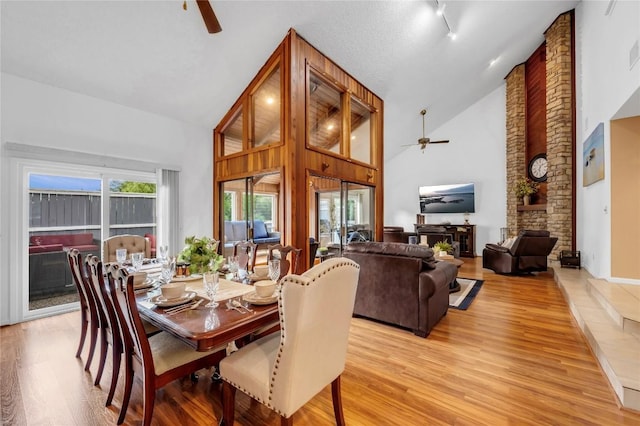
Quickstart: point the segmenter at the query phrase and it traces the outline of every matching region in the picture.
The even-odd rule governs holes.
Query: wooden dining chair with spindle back
[[[125,366],[125,383],[122,409],[117,424],[123,424],[129,402],[133,385],[134,376],[138,374],[142,380],[143,388],[143,425],[150,425],[154,407],[156,390],[177,379],[187,376],[201,369],[216,366],[225,355],[226,344],[213,349],[208,352],[199,352],[168,333],[161,333],[151,336],[147,336],[137,305],[132,276],[127,276],[117,264],[111,264],[108,270],[109,279],[113,284],[110,289],[116,312],[123,334]]]

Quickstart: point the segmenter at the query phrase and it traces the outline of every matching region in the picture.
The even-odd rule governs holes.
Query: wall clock
[[[534,181],[539,182],[543,182],[547,180],[548,163],[547,162],[546,154],[536,154],[530,161],[528,167],[528,174],[530,178]]]

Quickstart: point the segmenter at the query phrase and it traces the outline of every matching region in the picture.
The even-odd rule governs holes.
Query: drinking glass
[[[227,259],[229,270],[232,274],[232,280],[235,280],[234,281],[238,279],[238,275],[237,275],[239,268],[238,257],[236,256],[229,256]]]
[[[119,248],[121,249],[116,249],[116,258],[117,262],[121,267],[127,257],[127,249],[125,248]]]
[[[158,246],[158,257],[160,261],[162,261],[166,259],[168,255],[168,245],[162,245]]]
[[[140,252],[138,253],[132,253],[131,256],[132,265],[134,272],[138,272],[142,266],[143,261],[144,257],[144,253]]]
[[[203,282],[207,295],[210,301],[205,307],[216,308],[219,304],[214,300],[219,286],[218,273],[216,272],[204,272],[203,275]]]
[[[166,257],[168,258],[163,259],[161,266],[161,279],[165,284],[170,282],[175,272],[175,258],[170,258]]]
[[[271,259],[268,264],[269,268],[268,277],[273,281],[277,281],[279,280],[281,271],[280,270],[280,260],[278,259]]]

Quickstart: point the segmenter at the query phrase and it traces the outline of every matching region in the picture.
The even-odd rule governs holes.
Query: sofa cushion
[[[262,238],[266,238],[269,237],[266,226],[264,222],[260,220],[255,220],[254,223],[254,228],[253,233],[254,239]]]
[[[374,243],[366,242],[352,242],[345,247],[346,251],[365,253],[390,255],[417,258],[421,258],[423,262],[423,267],[430,269],[435,269],[437,262],[434,257],[433,250],[428,247],[415,244],[410,244],[391,242]]]

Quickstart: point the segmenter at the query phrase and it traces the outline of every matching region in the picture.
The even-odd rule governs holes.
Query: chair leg
[[[222,390],[222,396],[223,414],[221,419],[219,423],[220,426],[233,426],[234,422],[235,400],[236,388],[232,385],[225,381],[224,380]]]
[[[88,355],[85,367],[85,371],[89,371],[90,365],[94,354],[97,341],[97,338],[98,328],[94,322],[91,322],[90,346]]]
[[[109,344],[107,338],[107,331],[104,327],[100,329],[101,340],[99,365],[98,369],[94,383],[95,386],[99,385],[105,366],[108,349]]]
[[[338,376],[332,383],[332,396],[334,411],[335,418],[337,426],[345,426],[345,423],[343,411],[341,397],[341,376]]]
[[[81,332],[80,339],[77,351],[75,356],[78,358],[80,357],[85,341],[87,332],[88,325],[88,321],[86,317],[86,313],[83,309],[82,314],[81,321]]]
[[[150,378],[143,377],[143,391],[144,395],[143,404],[143,426],[150,426],[154,407],[155,399],[155,395],[156,391],[154,383],[149,383],[146,381]]]
[[[116,387],[118,379],[121,362],[122,354],[122,349],[120,344],[113,343],[112,352],[112,372],[110,389],[107,398],[106,402],[106,406],[110,406],[112,402]]]
[[[117,423],[119,426],[123,423],[126,415],[133,385],[134,372],[133,369],[131,354],[125,354],[125,381],[124,392],[119,417]]]

